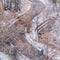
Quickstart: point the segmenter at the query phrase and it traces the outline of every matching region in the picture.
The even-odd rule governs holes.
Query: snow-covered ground
[[[0,52],[0,60],[11,60],[10,57],[2,52]]]

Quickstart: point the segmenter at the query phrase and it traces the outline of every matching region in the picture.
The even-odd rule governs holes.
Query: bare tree
[[[0,1],[0,9],[3,10],[3,4],[1,0]]]
[[[19,0],[2,0],[4,7],[5,10],[9,10],[13,9],[17,11],[20,10],[19,4],[20,4]]]
[[[57,0],[52,0],[53,4],[56,4]]]
[[[44,8],[44,7],[43,3],[38,0],[29,0],[32,2],[31,7],[29,11],[22,15],[17,17],[18,20],[23,20],[25,24],[26,28],[27,26],[27,31],[29,32],[31,26],[31,22],[35,16],[36,16],[41,13]]]

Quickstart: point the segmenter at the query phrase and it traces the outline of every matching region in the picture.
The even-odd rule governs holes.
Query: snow
[[[47,2],[50,0],[40,0],[46,7],[46,4],[50,4]]]
[[[56,60],[60,60],[60,53],[59,55],[57,55],[53,58]]]
[[[3,54],[5,53],[0,52],[0,60],[10,60],[8,56],[9,55]]]
[[[31,60],[26,57],[27,56],[22,55],[20,57],[19,55],[19,60]]]

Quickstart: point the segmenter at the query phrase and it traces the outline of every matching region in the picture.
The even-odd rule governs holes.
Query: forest
[[[0,0],[0,60],[60,60],[60,0]]]

